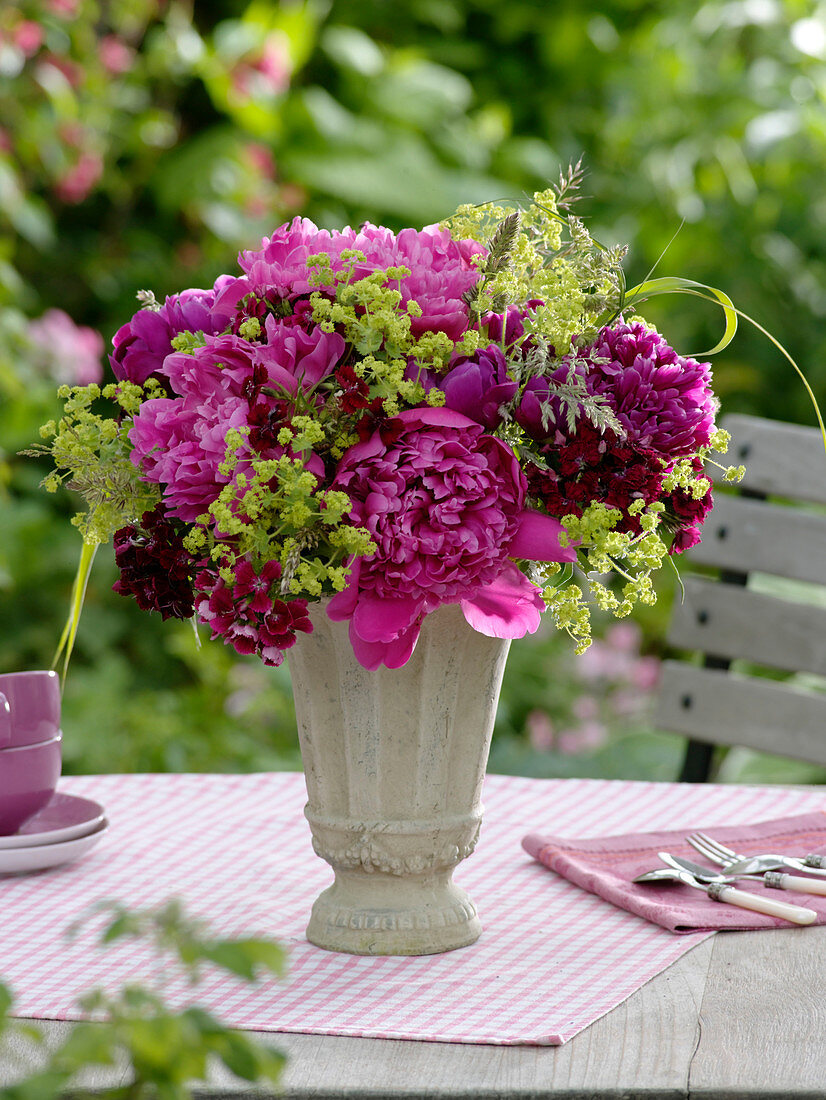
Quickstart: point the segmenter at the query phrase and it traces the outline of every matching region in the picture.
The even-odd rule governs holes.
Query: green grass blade
[[[687,293],[721,306],[725,312],[727,321],[726,330],[723,340],[716,348],[701,354],[710,355],[726,346],[733,336],[737,326],[737,318],[741,318],[755,328],[770,341],[791,365],[801,380],[813,407],[826,452],[826,427],[815,395],[804,373],[791,355],[779,341],[764,327],[752,317],[735,307],[728,296],[716,289],[694,281],[673,277],[669,277],[640,284],[629,292],[629,298],[637,294],[637,302],[660,293]]]
[[[626,309],[657,295],[671,293],[685,293],[713,302],[722,308],[725,318],[725,329],[722,339],[711,349],[697,354],[698,357],[710,356],[724,349],[730,343],[737,331],[739,314],[728,295],[718,289],[696,281],[677,277],[664,277],[644,281],[627,292],[625,303]]]
[[[83,541],[79,563],[72,590],[69,615],[61,636],[52,664],[52,668],[57,667],[62,654],[63,660],[61,682],[64,686],[71,654],[73,649],[92,566],[99,544]]]

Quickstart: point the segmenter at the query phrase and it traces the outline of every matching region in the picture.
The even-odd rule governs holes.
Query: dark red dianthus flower
[[[527,470],[529,494],[539,499],[549,514],[560,518],[567,514],[581,515],[591,502],[598,501],[623,512],[617,530],[637,534],[640,530],[639,518],[626,514],[630,505],[641,498],[647,505],[660,498],[665,470],[656,453],[648,449],[632,446],[609,429],[602,433],[588,421],[580,421],[576,436],[560,444],[549,443],[540,451],[549,468],[545,471],[534,465]]]
[[[160,504],[155,509],[144,513],[138,526],[129,524],[114,534],[115,560],[121,574],[119,580],[112,586],[114,591],[124,596],[132,596],[142,610],[159,611],[164,620],[172,617],[183,619],[191,617],[194,612],[194,597],[192,579],[196,564],[184,547],[178,527],[167,518]]]
[[[249,560],[243,559],[235,563],[233,583],[227,584],[214,568],[206,568],[197,575],[195,583],[201,595],[197,603],[198,617],[211,628],[213,640],[219,637],[241,654],[257,654],[265,664],[276,666],[283,662],[283,651],[295,644],[297,631],[312,633],[312,624],[307,615],[307,602],[303,599],[283,600],[278,592],[282,566],[276,561],[267,561],[258,574]]]

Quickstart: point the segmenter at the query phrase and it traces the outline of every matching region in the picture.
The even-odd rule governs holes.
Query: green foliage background
[[[508,0],[282,0],[112,0],[11,0],[0,14],[0,670],[48,666],[65,611],[79,540],[67,522],[73,502],[41,494],[37,461],[17,457],[53,410],[52,383],[34,370],[25,338],[28,320],[55,306],[109,337],[133,313],[139,287],[162,295],[210,282],[281,221],[300,213],[328,226],[367,219],[396,227],[439,220],[461,202],[516,196],[545,185],[561,166],[583,155],[588,172],[582,209],[596,238],[629,243],[628,278],[640,282],[680,227],[657,274],[678,274],[721,287],[774,334],[801,364],[822,401],[826,382],[825,168],[826,164],[826,6],[809,0]],[[66,770],[231,769],[297,766],[287,675],[237,660],[221,647],[194,648],[187,625],[160,624],[111,593],[114,570],[104,549],[98,557],[66,695]],[[812,423],[808,400],[785,362],[764,338],[744,325],[734,345],[715,360],[715,384],[726,408]],[[508,679],[501,723],[503,735],[519,741],[536,687],[571,676],[564,638],[522,643]],[[701,303],[671,300],[650,314],[677,348],[692,353],[717,342],[720,316]],[[677,749],[658,741],[633,767],[667,778]],[[647,622],[646,647],[656,650],[666,605]],[[33,24],[43,39],[33,51],[20,27]],[[546,702],[564,712],[570,698]],[[537,770],[522,754],[516,767]]]

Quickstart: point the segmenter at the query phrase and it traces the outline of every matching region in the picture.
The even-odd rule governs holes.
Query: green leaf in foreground
[[[236,1078],[254,1084],[277,1085],[286,1059],[278,1050],[225,1026],[214,1014],[196,1005],[172,1011],[156,991],[130,984],[114,996],[95,988],[77,1000],[81,1010],[101,1019],[76,1023],[65,1042],[48,1056],[45,1066],[26,1079],[0,1089],[0,1100],[54,1100],[76,1090],[74,1083],[82,1072],[94,1067],[127,1066],[119,1084],[95,1092],[100,1100],[191,1100],[193,1086],[208,1079],[210,1064],[218,1059]],[[126,938],[147,938],[163,956],[172,953],[184,965],[193,986],[199,978],[199,964],[210,963],[251,982],[263,974],[283,974],[286,953],[276,943],[260,939],[221,939],[210,936],[203,922],[187,917],[177,899],[155,909],[130,911],[116,901],[99,902],[70,927],[69,935],[75,935],[91,916],[105,912],[111,915],[98,937],[104,946]],[[9,1018],[14,1006],[11,992],[0,982],[0,1035],[13,1030],[37,1043],[39,1034]]]

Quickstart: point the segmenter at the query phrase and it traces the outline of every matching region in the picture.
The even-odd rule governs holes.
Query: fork
[[[687,836],[687,842],[709,861],[723,868],[730,874],[762,874],[764,884],[769,887],[826,896],[826,880],[817,877],[803,877],[806,875],[817,876],[818,872],[797,858],[774,855],[766,855],[749,857],[735,852],[703,833],[698,832]],[[804,876],[798,876],[780,873],[785,866],[804,871]]]

